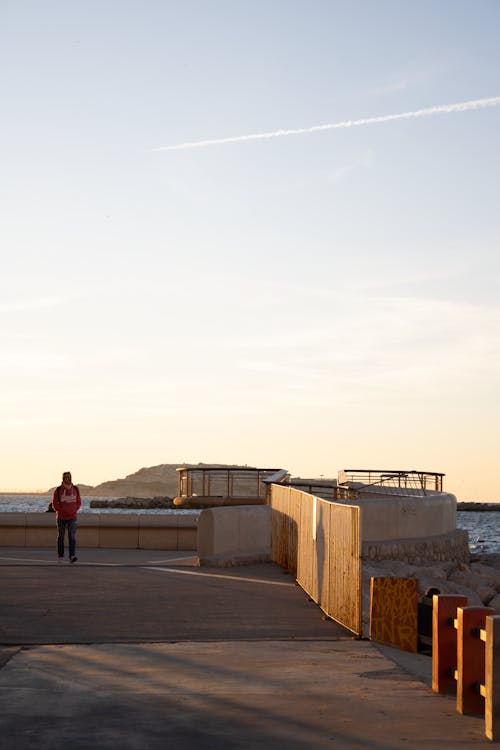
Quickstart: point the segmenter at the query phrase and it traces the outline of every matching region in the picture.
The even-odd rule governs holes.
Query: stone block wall
[[[425,538],[381,540],[374,540],[364,541],[362,545],[362,558],[368,561],[378,562],[385,560],[395,560],[415,565],[447,561],[454,562],[469,562],[470,557],[468,533],[462,529],[458,529],[447,534]]]

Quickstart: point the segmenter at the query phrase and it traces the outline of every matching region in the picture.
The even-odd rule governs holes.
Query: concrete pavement
[[[241,748],[306,750],[328,748],[390,750],[398,748],[475,748],[488,744],[484,736],[484,719],[457,715],[453,697],[434,695],[430,689],[430,658],[354,640],[349,633],[328,619],[278,566],[267,564],[228,569],[197,569],[191,553],[132,550],[80,550],[78,564],[57,565],[53,550],[0,549],[0,735],[3,745],[21,750],[58,748],[69,744],[73,750],[92,748],[235,750]]]

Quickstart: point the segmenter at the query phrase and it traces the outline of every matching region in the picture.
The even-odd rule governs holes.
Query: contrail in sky
[[[435,106],[423,109],[362,119],[342,121],[333,123],[318,125],[306,128],[282,130],[214,139],[196,141],[167,146],[158,147],[153,151],[174,151],[240,142],[306,134],[329,130],[354,127],[400,120],[431,116],[437,114],[444,114],[467,111],[500,105],[500,96],[474,100],[452,104]]]

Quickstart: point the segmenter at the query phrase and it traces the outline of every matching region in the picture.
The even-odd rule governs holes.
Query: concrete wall
[[[270,560],[271,517],[271,508],[266,505],[261,506],[248,506],[212,508],[204,510],[200,513],[198,525],[198,561],[200,565],[228,566],[261,561]]]
[[[102,514],[79,513],[78,517],[77,536],[77,547],[84,548],[158,549],[173,550],[196,550],[197,536],[197,516],[181,514]],[[55,547],[57,534],[55,513],[0,513],[0,547]]]
[[[394,560],[400,561],[413,565],[448,561],[449,562],[460,562],[469,563],[470,555],[468,533],[464,530],[458,529],[448,534],[433,536],[427,539],[399,539],[379,541],[368,541],[362,543],[362,558],[371,561]]]
[[[374,560],[394,559],[416,564],[444,560],[467,561],[469,557],[468,536],[466,532],[456,529],[456,498],[453,494],[432,492],[425,496],[384,494],[377,490],[376,494],[361,493],[353,504],[360,506],[362,558]],[[203,510],[200,515],[198,527],[198,555],[200,565],[214,565],[225,566],[270,559],[270,531],[271,523],[269,506],[241,506],[236,508],[214,508]]]
[[[431,493],[426,496],[413,496],[375,493],[371,494],[362,492],[351,504],[359,505],[361,513],[361,542],[406,539],[423,539],[453,533],[456,529],[456,497],[449,493]]]

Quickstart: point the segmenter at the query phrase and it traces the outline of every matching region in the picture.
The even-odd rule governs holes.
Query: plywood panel
[[[418,629],[417,624],[418,590],[418,583],[416,579],[388,577],[371,578],[371,602],[370,637],[374,640],[412,652],[417,652]]]

